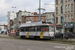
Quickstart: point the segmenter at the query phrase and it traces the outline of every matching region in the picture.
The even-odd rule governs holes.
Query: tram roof
[[[46,25],[50,25],[47,23],[39,22],[36,22],[32,23],[25,23],[21,24],[20,28],[21,27],[25,27],[32,26],[37,26]]]

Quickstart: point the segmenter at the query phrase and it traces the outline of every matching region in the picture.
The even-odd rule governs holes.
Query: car
[[[1,34],[5,33],[3,32],[5,31],[1,31]]]
[[[55,34],[55,38],[59,38],[59,39],[63,38],[63,34],[59,32]]]
[[[67,32],[64,34],[64,38],[69,39],[70,38],[74,38],[75,35],[71,32]]]

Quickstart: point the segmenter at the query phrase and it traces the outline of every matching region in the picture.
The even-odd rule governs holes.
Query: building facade
[[[74,25],[75,21],[74,17],[75,19],[75,0],[55,0],[55,11],[56,23],[56,29],[62,32],[63,27],[62,29],[63,21],[64,18],[64,30],[65,32],[70,31],[71,32],[75,32],[74,29],[75,31],[75,26]]]
[[[26,16],[33,16],[34,14],[30,12],[24,11],[19,10],[19,12],[17,12],[17,27],[19,28],[22,23],[25,23],[25,19],[23,18]],[[23,16],[24,16],[24,17],[23,17]]]
[[[0,25],[0,34],[3,30],[5,33],[8,29],[8,26],[6,25]]]
[[[16,12],[12,11],[13,12],[8,12],[7,16],[8,18],[8,29],[9,31],[12,26],[11,25],[11,20],[15,20],[13,19],[16,18]]]
[[[37,14],[33,16],[25,16],[25,23],[31,22],[29,23],[38,22],[39,22],[39,15]],[[42,22],[46,22],[45,15],[46,14],[42,14],[40,18],[42,19],[40,21]]]
[[[55,15],[54,17],[55,12],[45,12],[46,18],[46,22],[49,22],[54,23],[54,19]]]

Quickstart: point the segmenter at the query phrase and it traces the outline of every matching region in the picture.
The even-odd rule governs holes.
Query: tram
[[[43,22],[35,22],[33,23],[29,23],[21,24],[20,28],[19,37],[22,38],[34,38],[45,39],[49,39],[54,38],[54,24],[51,24]]]

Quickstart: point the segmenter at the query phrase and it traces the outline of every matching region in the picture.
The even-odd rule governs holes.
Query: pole
[[[63,29],[63,39],[64,37],[64,0],[63,1],[62,5],[63,9],[63,25],[62,23]]]
[[[41,19],[41,0],[39,0],[39,23]]]

